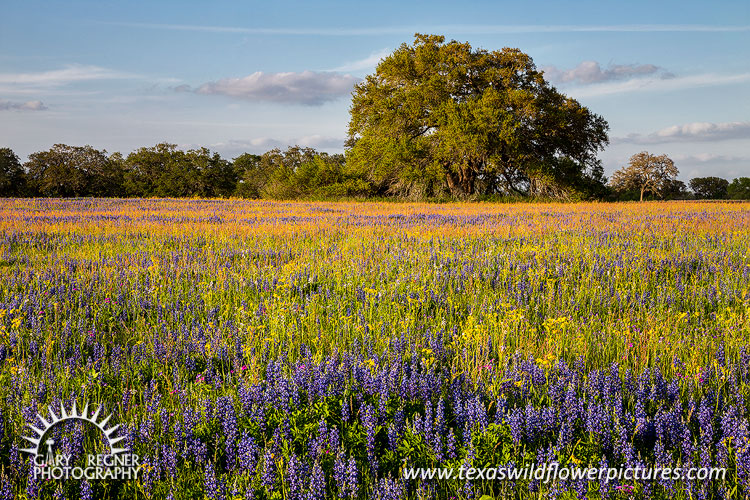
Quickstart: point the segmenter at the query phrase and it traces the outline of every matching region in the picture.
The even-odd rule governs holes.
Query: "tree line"
[[[491,197],[584,199],[713,198],[748,198],[750,180],[743,178],[728,181],[711,177],[691,180],[691,192],[677,179],[673,162],[631,164],[607,181],[597,154],[609,143],[607,121],[553,87],[527,54],[513,48],[489,51],[455,41],[446,42],[443,36],[417,34],[411,45],[405,43],[380,61],[375,71],[354,87],[345,154],[330,154],[296,146],[284,150],[274,149],[261,155],[243,154],[230,161],[205,148],[182,150],[167,142],[139,149],[125,156],[84,146],[55,145],[51,149],[31,154],[23,165],[10,149],[0,149],[0,196],[237,197],[281,199],[364,197],[415,199],[479,199]]]
[[[9,197],[31,196],[54,197],[232,197],[282,199],[307,198],[333,198],[345,196],[366,196],[370,194],[369,183],[345,171],[344,155],[319,152],[311,148],[290,147],[285,151],[274,149],[261,155],[244,153],[230,161],[205,148],[182,150],[173,144],[161,143],[151,147],[143,147],[125,156],[119,153],[108,154],[105,150],[98,150],[90,146],[71,146],[58,143],[48,150],[31,154],[25,163],[21,163],[17,155],[9,148],[0,148],[0,196]]]
[[[58,144],[46,151],[34,152],[24,164],[10,148],[0,148],[0,196],[5,197],[231,197],[273,199],[319,199],[364,198],[378,196],[377,189],[368,178],[347,168],[345,155],[320,152],[312,148],[290,147],[284,151],[273,149],[261,155],[244,153],[230,161],[205,148],[182,151],[175,144],[161,143],[151,147],[143,147],[125,156],[96,149],[90,146],[72,146]],[[687,184],[676,179],[676,168],[665,174],[664,169],[644,176],[642,163],[647,152],[642,152],[632,158],[630,164],[614,174],[608,183],[602,186],[598,199],[613,200],[662,199],[750,199],[750,177],[740,177],[730,181],[714,176],[693,178]],[[650,155],[660,166],[666,157]]]

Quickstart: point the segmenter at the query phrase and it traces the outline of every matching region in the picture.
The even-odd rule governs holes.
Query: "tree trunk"
[[[640,199],[641,203],[643,201],[643,197],[645,188],[643,187],[641,187],[640,192]]]
[[[466,165],[461,167],[461,180],[463,192],[467,195],[474,195],[475,171],[471,165]]]
[[[446,173],[446,180],[447,184],[452,196],[463,196],[462,187],[458,175],[448,169]]]

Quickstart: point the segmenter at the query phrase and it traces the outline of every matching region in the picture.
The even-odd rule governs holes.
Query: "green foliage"
[[[10,148],[0,148],[0,196],[4,197],[21,196],[25,194],[26,190],[26,176],[18,157]]]
[[[320,153],[311,148],[301,148],[295,145],[282,152],[278,149],[274,149],[261,156],[246,178],[246,183],[252,187],[259,197],[279,199],[308,198],[323,198],[364,195],[368,194],[370,190],[369,184],[361,178],[346,172],[343,155],[330,155],[326,153]]]
[[[231,163],[221,158],[218,153],[212,153],[206,148],[184,151],[178,150],[175,144],[162,143],[150,148],[142,148],[128,155],[126,162],[125,185],[128,195],[144,197],[187,197],[191,196],[208,197],[228,197],[235,191],[237,180],[235,169]]]
[[[228,197],[232,195],[236,187],[237,181],[237,176],[234,167],[229,161],[222,159],[218,153],[211,153],[206,147],[194,150],[189,150],[185,155],[190,164],[197,169],[200,182],[199,192],[195,194],[202,197]]]
[[[49,150],[31,154],[25,165],[28,175],[28,180],[33,191],[43,196],[62,197],[93,196],[118,196],[122,194],[123,176],[121,157],[117,155],[108,157],[106,151],[99,151],[88,145],[80,147],[56,144]]]
[[[496,51],[474,50],[468,43],[446,42],[443,36],[416,34],[414,45],[403,44],[377,66],[376,72],[356,87],[351,108],[347,160],[350,169],[371,181],[376,193],[415,197],[433,196],[445,192],[458,197],[497,193],[566,196],[578,191],[591,195],[600,192],[604,179],[596,153],[608,142],[606,121],[557,91],[545,81],[529,56],[517,49]]]
[[[265,153],[261,158],[262,170],[268,173],[268,181],[263,188],[262,193],[263,197],[279,199],[286,199],[298,197],[302,190],[300,172],[305,164],[313,162],[317,153],[311,148],[302,148],[295,146],[289,148],[283,153],[277,148]]]
[[[697,199],[726,199],[728,192],[729,182],[725,179],[717,177],[701,177],[691,179],[689,184]]]
[[[665,181],[662,193],[663,198],[667,200],[684,200],[693,198],[688,190],[684,182],[674,179],[669,179]]]
[[[233,167],[238,180],[234,193],[236,196],[246,198],[259,198],[263,187],[267,181],[267,174],[261,167],[261,156],[254,154],[244,153],[233,160]]]
[[[741,177],[735,179],[729,184],[727,192],[729,199],[750,199],[750,177]]]

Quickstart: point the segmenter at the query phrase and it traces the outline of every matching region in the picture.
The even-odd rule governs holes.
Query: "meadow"
[[[750,494],[750,203],[498,204],[303,203],[206,200],[5,199],[0,208],[0,498],[308,499],[341,498],[745,498]],[[118,432],[143,464],[137,481],[47,481],[35,479],[22,436],[48,406],[70,408],[73,402],[100,404],[121,427]],[[727,467],[726,481],[540,481],[404,480],[403,467],[521,465],[554,461],[562,464]],[[50,430],[62,450],[77,457],[102,446],[101,437],[83,424],[69,423]]]

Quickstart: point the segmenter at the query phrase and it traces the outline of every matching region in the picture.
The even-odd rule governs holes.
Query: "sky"
[[[463,1],[298,2],[210,1],[5,1],[0,10],[0,147],[11,147],[21,159],[61,143],[127,153],[165,141],[183,148],[206,147],[230,159],[244,152],[259,153],[296,144],[330,152],[343,152],[352,86],[374,70],[379,60],[403,43],[412,43],[414,33],[438,34],[488,50],[515,47],[530,55],[552,84],[609,121],[611,142],[600,155],[608,176],[639,151],[670,155],[680,170],[680,179],[712,175],[728,178],[750,175],[750,1],[710,1],[700,0],[662,1]]]

